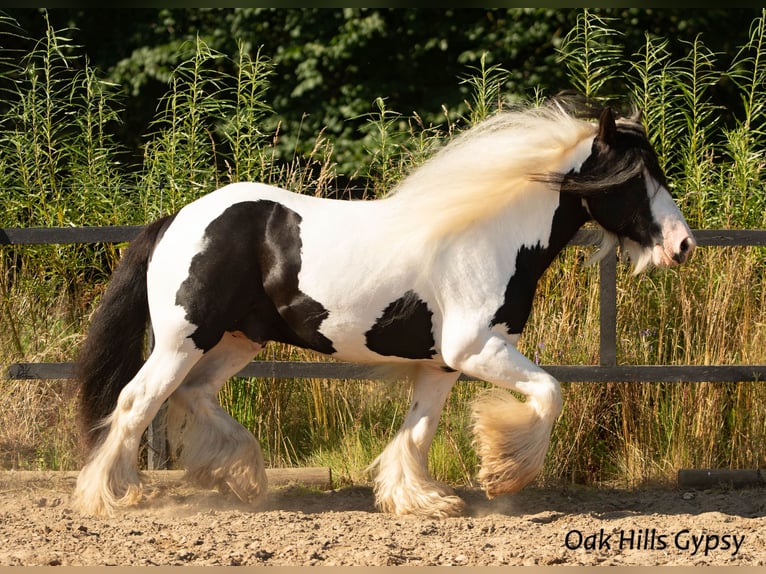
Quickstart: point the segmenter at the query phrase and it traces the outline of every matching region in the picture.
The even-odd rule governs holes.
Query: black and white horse
[[[465,503],[447,486],[434,480],[427,471],[427,456],[445,400],[461,372],[527,396],[522,403],[506,392],[490,392],[473,406],[476,447],[481,459],[480,478],[490,496],[520,489],[541,470],[554,422],[563,406],[559,382],[516,350],[516,344],[529,315],[538,278],[581,226],[592,219],[603,229],[607,249],[619,241],[632,259],[636,273],[650,264],[667,266],[683,262],[696,245],[692,233],[670,195],[658,160],[637,118],[615,118],[609,107],[587,117],[554,99],[544,106],[500,113],[463,133],[400,183],[389,196],[379,200],[349,201],[322,199],[256,183],[230,184],[147,226],[127,250],[94,317],[78,363],[82,422],[91,454],[77,481],[74,499],[84,513],[107,514],[142,497],[137,461],[140,437],[164,401],[168,400],[168,437],[189,477],[201,485],[231,490],[244,501],[256,500],[267,488],[262,456],[257,440],[222,409],[215,398],[223,383],[252,360],[269,340],[292,344],[348,361],[381,366],[412,381],[411,405],[399,432],[373,463],[376,504],[384,511],[437,517],[461,514]],[[154,331],[154,349],[144,363],[142,354],[147,317]]]

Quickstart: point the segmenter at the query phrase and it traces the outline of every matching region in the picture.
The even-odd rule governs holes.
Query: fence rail
[[[766,365],[618,365],[616,359],[616,257],[611,253],[600,262],[599,273],[600,301],[600,365],[542,365],[559,380],[573,382],[653,382],[691,382],[766,381]],[[13,228],[0,228],[0,245],[108,243],[129,242],[141,231],[142,226],[115,226],[105,227]],[[239,375],[251,377],[306,378],[368,378],[364,367],[348,363],[326,362],[288,362],[256,360],[242,370]],[[695,230],[694,234],[699,246],[766,246],[766,229],[753,230]],[[9,366],[5,375],[11,379],[71,379],[73,372],[73,363],[17,363]],[[569,245],[597,245],[601,238],[600,232],[595,230],[580,230]]]
[[[616,359],[617,289],[617,270],[616,257],[613,251],[599,263],[600,345],[600,365],[541,365],[561,382],[742,382],[766,380],[766,365],[618,365]],[[138,234],[142,226],[116,226],[112,227],[26,228],[0,228],[0,245],[111,243],[129,242]],[[255,360],[239,372],[239,376],[277,378],[323,378],[362,379],[371,378],[365,368],[355,364],[335,362],[290,362]],[[695,230],[694,234],[699,246],[735,247],[740,246],[766,246],[766,229],[758,230]],[[72,379],[74,365],[70,363],[14,363],[7,368],[6,377],[10,379]],[[150,430],[149,469],[163,468],[166,462],[164,435],[151,425]],[[595,230],[580,230],[569,245],[597,245],[602,235]],[[463,375],[462,380],[472,380]]]
[[[561,381],[574,382],[701,382],[766,381],[766,365],[541,365],[552,375]],[[240,371],[236,376],[259,378],[316,378],[339,379],[365,379],[376,378],[364,366],[341,362],[312,362],[266,361],[256,360]],[[58,363],[13,363],[6,370],[6,378],[20,380],[68,379],[73,377],[74,364],[62,362]],[[466,381],[477,380],[463,374],[460,379]]]

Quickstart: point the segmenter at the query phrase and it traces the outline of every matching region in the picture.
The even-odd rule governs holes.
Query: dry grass
[[[762,445],[766,443],[766,389],[762,383],[572,383],[565,386],[565,410],[554,432],[554,441],[544,479],[634,484],[673,481],[679,468],[757,468],[766,465]],[[763,248],[708,248],[700,248],[687,266],[671,271],[656,270],[637,278],[623,272],[618,280],[618,362],[625,364],[766,364],[766,316]],[[594,293],[583,294],[583,306],[576,305],[574,291],[582,287],[573,282],[563,285],[565,291],[559,295],[573,317],[566,316],[566,312],[545,311],[549,303],[539,298],[534,323],[539,326],[532,341],[525,336],[531,354],[534,344],[545,347],[544,359],[556,359],[554,349],[562,349],[568,363],[597,364],[598,343],[596,322],[599,317]],[[590,326],[581,332],[581,324]]]
[[[761,383],[565,383],[565,407],[554,434],[542,482],[618,482],[625,484],[671,481],[679,467],[749,468],[766,466],[762,445],[766,443],[766,390]],[[634,278],[621,266],[618,281],[618,361],[631,364],[697,364],[766,363],[766,316],[763,248],[700,248],[686,267],[668,271],[656,270]],[[221,401],[261,438],[271,465],[329,464],[345,482],[365,481],[364,467],[397,429],[407,405],[407,388],[377,381],[267,380],[233,380],[222,390]],[[541,364],[598,364],[598,271],[585,265],[587,248],[568,248],[544,278],[521,347]],[[73,414],[71,381],[9,381],[0,381],[0,408],[5,422],[0,429],[0,459],[4,468],[76,468],[80,463]],[[18,284],[6,293],[1,362],[68,360],[81,339],[82,324],[67,322],[66,297],[44,304]],[[430,460],[433,472],[442,479],[470,484],[475,474],[476,458],[470,447],[466,409],[479,384],[459,382],[446,409]],[[264,357],[271,360],[313,360],[317,357],[296,348],[273,345]],[[11,316],[25,351],[21,357],[14,348],[7,318]]]
[[[58,380],[6,380],[0,377],[0,411],[2,418],[0,429],[0,469],[72,469],[83,462],[79,453],[77,428],[74,413],[74,385],[72,381]],[[4,292],[4,313],[0,322],[0,367],[4,372],[9,364],[21,360],[27,362],[64,361],[71,357],[71,349],[81,337],[73,333],[73,326],[61,318],[63,302],[44,304],[20,293],[18,289]]]

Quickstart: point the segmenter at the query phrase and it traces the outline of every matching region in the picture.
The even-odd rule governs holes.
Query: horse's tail
[[[92,318],[87,336],[79,352],[74,374],[79,383],[79,425],[85,447],[90,450],[97,444],[104,431],[103,421],[115,408],[120,391],[136,374],[144,362],[145,337],[149,318],[147,290],[147,273],[149,260],[159,238],[173,217],[167,216],[147,225],[129,245],[112,277],[98,308]]]

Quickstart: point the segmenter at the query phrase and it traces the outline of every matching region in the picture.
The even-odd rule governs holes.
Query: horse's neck
[[[466,277],[472,277],[492,292],[515,276],[528,286],[534,285],[561,250],[565,247],[589,217],[578,198],[556,193],[549,195],[530,196],[528,202],[521,202],[497,214],[493,220],[477,224],[456,237],[454,241],[442,244],[439,256],[435,259],[448,275],[462,280]],[[477,289],[477,297],[483,297],[481,289]]]
[[[527,214],[523,212],[519,212],[508,214],[508,226],[524,226],[525,234],[521,234],[522,240],[521,244],[517,245],[516,258],[512,264],[517,269],[519,265],[518,257],[526,258],[522,265],[526,271],[532,274],[535,281],[539,278],[560,252],[564,249],[584,223],[590,219],[587,211],[583,205],[581,199],[567,194],[556,194],[556,200],[550,204],[544,214],[538,214],[529,220]],[[529,239],[522,239],[526,233]]]
[[[588,217],[586,211],[579,201],[572,201],[573,197],[561,195],[558,206],[548,214],[546,229],[543,234],[547,236],[545,240],[534,242],[534,238],[521,244],[516,244],[517,249],[511,257],[504,260],[508,266],[498,270],[500,280],[504,282],[504,293],[502,303],[494,313],[490,323],[493,326],[503,324],[508,334],[521,334],[531,311],[536,286],[539,279],[559,252],[564,248]]]
[[[571,241],[577,232],[590,218],[588,213],[580,198],[567,194],[559,194],[560,200],[559,206],[554,215],[549,246],[549,249],[554,257]]]

